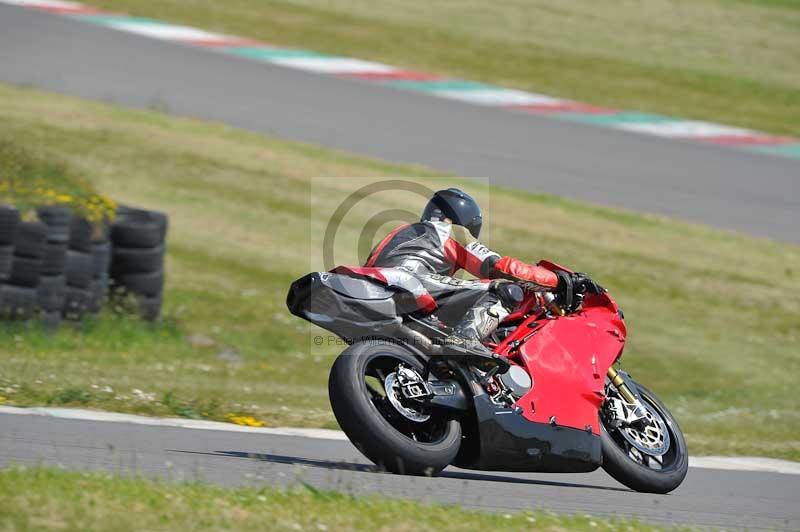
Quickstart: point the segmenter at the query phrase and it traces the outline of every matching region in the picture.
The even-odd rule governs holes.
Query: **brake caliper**
[[[397,371],[397,380],[400,386],[400,390],[404,397],[408,399],[419,400],[432,395],[430,388],[427,383],[423,380],[417,372],[400,364]]]

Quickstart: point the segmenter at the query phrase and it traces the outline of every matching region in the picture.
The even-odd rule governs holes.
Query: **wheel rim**
[[[376,354],[366,361],[361,380],[363,384],[362,388],[368,399],[383,419],[393,428],[408,439],[421,444],[435,444],[444,440],[448,432],[449,421],[433,413],[422,403],[408,400],[398,393],[397,374],[398,368],[402,365],[417,372],[418,368],[413,367],[405,360],[390,354]]]
[[[615,425],[608,409],[604,407],[601,413],[601,421],[614,442],[626,455],[629,459],[641,466],[657,472],[670,470],[675,467],[679,460],[681,454],[679,443],[669,417],[657,403],[646,393],[640,390],[640,400],[646,411],[646,423],[639,427],[624,427]]]

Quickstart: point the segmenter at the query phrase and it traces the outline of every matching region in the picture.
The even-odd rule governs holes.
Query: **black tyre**
[[[37,297],[38,305],[43,311],[53,313],[60,313],[63,308],[64,304],[66,289],[66,280],[62,274],[57,276],[41,276],[37,291]]]
[[[67,257],[64,270],[67,285],[74,288],[87,289],[91,280],[94,264],[92,254],[71,250],[67,251]]]
[[[162,295],[164,284],[164,275],[163,270],[155,272],[127,274],[115,277],[114,281],[116,286],[122,288],[125,292],[140,295],[147,297],[157,297]]]
[[[166,214],[125,207],[118,210],[118,217],[111,226],[110,237],[115,246],[131,248],[151,248],[164,244],[168,223]]]
[[[92,234],[94,229],[91,223],[86,219],[78,217],[74,217],[71,222],[70,227],[69,249],[72,250],[84,253],[91,253]]]
[[[101,278],[92,280],[89,287],[89,299],[87,303],[87,311],[94,314],[99,313],[104,306],[107,299],[109,283],[109,280],[107,276],[102,276]]]
[[[4,281],[8,276],[10,272],[13,255],[13,245],[4,245],[0,247],[0,281]]]
[[[387,379],[392,379],[400,364],[419,373],[424,371],[422,363],[401,346],[389,344],[381,345],[358,343],[345,350],[335,361],[329,377],[329,395],[333,411],[340,426],[354,445],[371,461],[393,473],[415,475],[434,475],[451,463],[458,453],[461,437],[461,427],[458,421],[441,417],[438,413],[427,413],[422,409],[418,411],[400,406],[406,411],[405,415],[394,405],[399,396],[388,397],[386,390]],[[409,415],[417,417],[417,421],[410,419]]]
[[[95,222],[94,227],[94,232],[92,242],[95,243],[110,242],[110,227],[111,225],[108,219],[103,218],[99,221]]]
[[[117,214],[120,217],[138,217],[148,219],[153,221],[159,226],[162,241],[166,238],[169,222],[167,214],[159,211],[152,211],[130,206],[123,205],[118,207]]]
[[[139,310],[141,318],[146,321],[156,321],[160,318],[162,309],[162,299],[161,295],[156,297],[141,297],[139,303]]]
[[[57,331],[62,321],[62,316],[60,311],[58,312],[49,312],[42,314],[41,319],[41,325],[45,332],[51,334]]]
[[[50,228],[69,228],[73,217],[73,211],[68,207],[57,205],[50,206],[44,206],[37,208],[37,217]]]
[[[111,270],[117,275],[136,273],[147,273],[159,271],[163,269],[164,261],[164,245],[151,248],[136,248],[114,247]]]
[[[44,245],[47,233],[47,226],[40,222],[20,222],[17,228],[16,236],[14,240],[14,254],[22,257],[41,258],[44,252]]]
[[[65,292],[64,307],[63,305],[62,314],[64,318],[75,321],[83,319],[88,309],[88,305],[90,298],[90,293],[87,289],[76,288],[68,286]]]
[[[47,232],[46,241],[48,242],[65,245],[69,245],[71,229],[69,225],[58,226],[52,225],[47,225]]]
[[[647,454],[648,447],[637,448],[622,433],[620,428],[614,427],[605,414],[601,414],[601,437],[603,453],[603,469],[619,482],[636,491],[643,492],[664,494],[672,491],[682,483],[688,471],[688,452],[683,434],[676,421],[663,403],[649,390],[640,384],[636,383],[641,398],[648,412],[648,419],[652,421],[652,433],[646,436],[658,452]]]
[[[35,258],[15,256],[12,259],[10,271],[6,283],[20,287],[34,288],[38,285],[41,273],[41,258]]]
[[[20,219],[20,214],[17,208],[9,205],[0,205],[0,246],[7,246],[13,244]]]
[[[109,241],[94,241],[92,245],[93,269],[92,273],[93,279],[100,279],[100,278],[108,275],[111,261],[111,246]]]
[[[32,288],[4,284],[0,286],[0,316],[4,319],[29,319],[36,313],[37,307],[37,291]]]
[[[63,274],[66,262],[67,244],[58,242],[48,241],[44,244],[44,250],[42,258],[41,271],[42,275],[58,275]]]

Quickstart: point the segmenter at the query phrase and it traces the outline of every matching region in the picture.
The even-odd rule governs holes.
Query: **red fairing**
[[[494,269],[505,276],[521,280],[532,282],[540,286],[548,288],[556,288],[558,284],[558,277],[551,270],[535,265],[531,265],[511,257],[505,256],[495,263]]]
[[[625,324],[618,314],[616,303],[605,294],[587,297],[582,311],[569,316],[547,319],[540,315],[530,317],[494,350],[505,355],[525,368],[531,376],[534,384],[531,390],[516,403],[522,408],[524,418],[535,422],[550,423],[585,430],[589,428],[595,434],[599,434],[598,412],[604,399],[604,386],[607,369],[622,355],[626,332]]]

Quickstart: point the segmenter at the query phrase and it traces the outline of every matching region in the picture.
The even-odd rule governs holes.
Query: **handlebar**
[[[546,308],[552,313],[559,316],[563,316],[566,314],[565,310],[558,305],[556,301],[556,296],[551,292],[545,292],[541,296]]]

